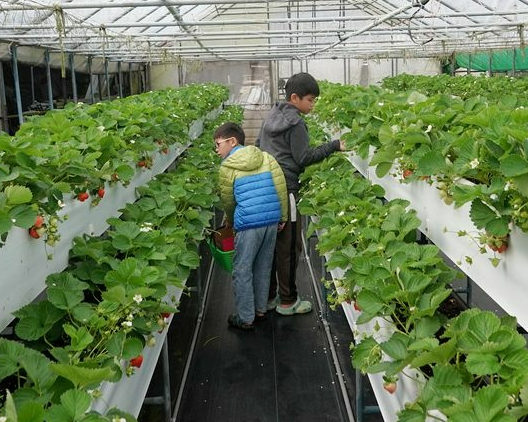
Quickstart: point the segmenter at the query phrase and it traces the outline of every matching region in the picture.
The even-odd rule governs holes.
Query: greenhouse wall
[[[362,60],[356,59],[316,60],[304,61],[301,66],[300,62],[284,61],[279,62],[279,78],[287,79],[292,74],[302,71],[306,71],[310,73],[319,80],[325,80],[338,83],[367,85],[379,83],[384,78],[390,76],[395,76],[402,73],[414,74],[431,75],[439,74],[441,70],[441,66],[439,61],[435,59],[399,59]]]
[[[179,69],[178,65],[174,64],[165,64],[161,65],[157,65],[151,66],[150,71],[150,86],[152,90],[158,90],[170,87],[176,87],[181,85],[179,74]]]

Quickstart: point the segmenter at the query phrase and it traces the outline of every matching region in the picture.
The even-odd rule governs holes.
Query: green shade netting
[[[488,71],[490,67],[490,53],[491,55],[491,71],[502,72],[510,71],[514,69],[517,71],[524,70],[528,70],[528,48],[518,48],[518,49],[489,52],[484,53],[458,54],[456,56],[457,67],[469,68],[473,70],[482,71]]]

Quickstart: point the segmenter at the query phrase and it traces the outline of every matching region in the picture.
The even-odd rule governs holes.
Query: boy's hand
[[[345,142],[344,140],[340,140],[340,151],[346,151],[346,147]]]

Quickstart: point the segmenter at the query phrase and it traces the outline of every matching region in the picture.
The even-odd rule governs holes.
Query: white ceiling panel
[[[302,59],[328,57],[374,58],[379,57],[436,57],[461,52],[520,47],[524,47],[525,29],[528,18],[528,0],[371,0],[239,1],[231,2],[187,0],[0,0],[0,42],[46,47],[54,50],[108,58],[113,61],[162,62],[185,59],[218,60]]]

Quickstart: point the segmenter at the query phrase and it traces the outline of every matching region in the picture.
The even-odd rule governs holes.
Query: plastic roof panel
[[[53,50],[107,58],[113,61],[142,62],[161,62],[186,60],[243,60],[333,58],[434,57],[450,55],[455,52],[468,52],[524,46],[525,28],[528,15],[528,0],[371,0],[237,1],[231,2],[187,0],[0,0],[0,42],[46,47]]]

